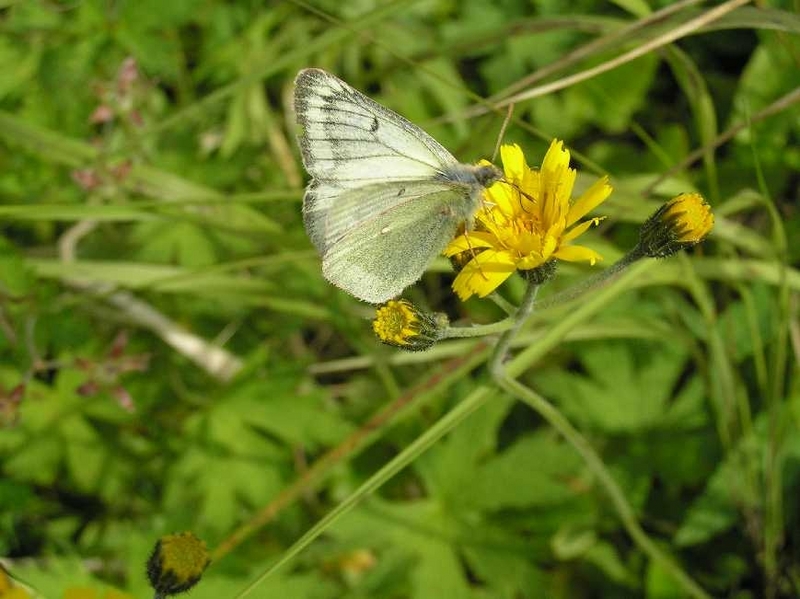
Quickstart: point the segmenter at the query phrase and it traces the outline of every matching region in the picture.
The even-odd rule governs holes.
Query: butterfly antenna
[[[494,163],[496,159],[499,152],[500,147],[504,138],[506,130],[513,114],[514,109],[514,105],[513,103],[508,106],[507,112],[498,135],[494,151],[492,157],[492,162]]]
[[[521,189],[519,186],[512,182],[508,181],[504,179],[501,179],[500,182],[505,183],[519,194],[519,195],[524,197],[528,200],[533,204],[536,204],[537,202],[535,198]],[[521,202],[520,203],[521,208],[526,212],[529,212]]]

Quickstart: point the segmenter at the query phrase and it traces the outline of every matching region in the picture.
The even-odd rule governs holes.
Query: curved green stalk
[[[609,497],[614,508],[628,534],[638,547],[655,562],[659,564],[690,596],[702,599],[711,599],[708,594],[671,558],[655,544],[639,525],[635,512],[602,460],[583,436],[555,406],[529,388],[507,374],[504,363],[514,337],[533,310],[538,286],[530,284],[517,313],[517,321],[514,327],[505,332],[498,342],[496,349],[491,361],[491,373],[498,386],[530,407],[546,420],[577,451]]]

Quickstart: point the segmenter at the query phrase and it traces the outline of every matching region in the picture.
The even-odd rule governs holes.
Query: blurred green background
[[[800,597],[800,395],[798,391],[798,210],[800,58],[798,3],[503,0],[335,1],[287,2],[204,0],[3,0],[0,9],[0,557],[18,583],[48,598],[150,597],[143,566],[158,536],[189,529],[206,541],[214,561],[191,597],[235,597],[315,523],[478,388],[488,400],[252,591],[251,597],[438,599],[464,598],[681,597],[688,591],[625,531],[616,508],[582,458],[534,411],[494,388],[486,371],[487,345],[471,340],[445,342],[424,353],[402,354],[378,344],[370,332],[371,309],[326,284],[301,224],[300,205],[304,183],[291,107],[292,79],[303,66],[323,67],[425,128],[465,163],[491,156],[506,110],[483,111],[480,97],[499,101],[532,89],[531,99],[518,101],[503,140],[520,144],[535,166],[554,137],[566,140],[582,187],[608,173],[615,191],[597,213],[609,217],[587,237],[610,265],[636,243],[638,225],[663,201],[682,191],[701,191],[715,210],[717,227],[708,241],[687,254],[649,264],[606,289],[536,313],[518,341],[526,352],[519,379],[543,395],[588,439],[630,503],[645,535],[712,597]],[[493,322],[504,314],[488,300],[456,300],[447,263],[440,259],[407,297],[462,324]],[[563,266],[541,296],[569,288],[592,274],[589,267]],[[500,292],[518,302],[525,283],[514,278]]]

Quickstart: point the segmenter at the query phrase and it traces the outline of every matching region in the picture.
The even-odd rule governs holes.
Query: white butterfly
[[[309,237],[322,257],[322,271],[326,279],[358,298],[371,303],[382,303],[398,295],[421,277],[429,263],[453,237],[460,222],[472,223],[473,215],[480,205],[483,189],[501,178],[502,174],[495,166],[478,166],[459,163],[446,149],[423,131],[399,115],[365,96],[338,78],[320,69],[309,68],[299,72],[295,82],[294,104],[298,122],[305,130],[299,139],[305,168],[312,177],[303,201],[304,224]]]

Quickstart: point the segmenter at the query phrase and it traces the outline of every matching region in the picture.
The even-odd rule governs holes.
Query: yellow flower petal
[[[677,196],[669,202],[665,217],[674,219],[674,228],[680,242],[698,243],[704,239],[714,227],[714,217],[709,206],[701,195],[697,193],[685,193]]]
[[[568,231],[562,236],[562,242],[568,242],[580,236],[581,235],[592,226],[598,224],[606,217],[597,217],[579,224]]]
[[[378,339],[385,344],[413,351],[428,349],[440,339],[441,324],[435,315],[426,313],[407,300],[390,300],[376,310],[375,317],[372,324],[373,331]]]
[[[547,259],[540,255],[529,255],[520,260],[517,265],[517,270],[530,270],[538,267],[545,263]]]
[[[550,258],[556,250],[558,246],[558,237],[548,234],[544,237],[541,251],[541,255],[544,261]]]
[[[501,159],[503,164],[503,168],[506,180],[518,184],[522,182],[527,165],[526,166],[524,155],[520,147],[516,144],[505,144],[500,148]]]
[[[541,170],[556,171],[564,168],[568,168],[570,157],[569,151],[564,148],[563,140],[553,139],[542,162]]]
[[[602,256],[594,250],[583,246],[571,245],[565,245],[567,246],[562,246],[555,252],[554,256],[559,259],[570,262],[589,262],[592,266],[597,262],[602,260]]]
[[[495,209],[506,215],[511,215],[514,211],[513,206],[517,195],[513,187],[504,181],[499,181],[484,191],[484,204],[483,209],[476,214],[476,219],[483,222]]]
[[[96,599],[97,595],[96,589],[88,587],[72,587],[65,589],[63,599]]]
[[[596,182],[579,197],[571,207],[567,216],[567,225],[568,227],[590,212],[606,199],[610,194],[612,189],[608,182],[608,177],[604,176]]]
[[[493,250],[485,250],[474,258],[459,272],[453,283],[453,288],[459,297],[463,301],[474,295],[484,297],[493,291],[509,277],[517,269],[509,252]]]
[[[449,243],[443,252],[444,256],[451,257],[460,253],[474,249],[480,248],[493,247],[493,238],[489,233],[480,231],[472,231],[467,234],[462,234]]]
[[[540,172],[543,179],[541,185],[543,194],[549,191],[553,196],[550,200],[555,200],[559,203],[569,199],[574,183],[576,171],[569,168],[570,154],[568,150],[564,148],[562,140],[553,140],[542,163]]]

